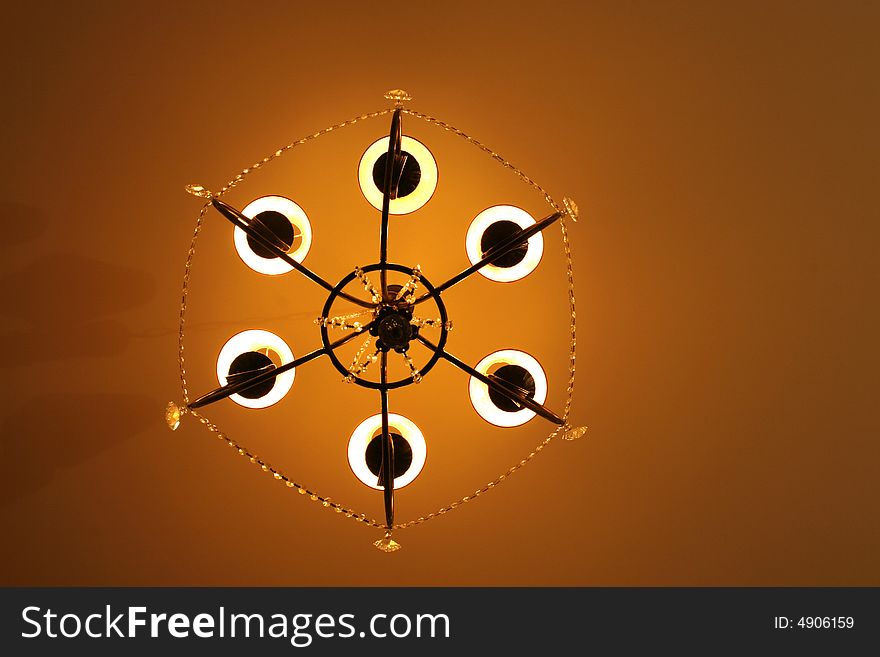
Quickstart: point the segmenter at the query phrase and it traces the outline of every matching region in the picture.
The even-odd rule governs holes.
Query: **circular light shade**
[[[367,449],[377,432],[381,433],[382,425],[382,415],[378,414],[365,419],[354,431],[348,444],[348,458],[350,467],[357,478],[366,485],[377,490],[384,490],[377,484],[378,476],[372,472],[367,463]],[[423,469],[426,459],[426,442],[421,432],[411,420],[398,414],[389,413],[389,431],[397,433],[408,443],[412,453],[412,459],[407,471],[394,479],[394,490],[401,489],[413,481]]]
[[[220,384],[225,386],[234,361],[244,354],[251,352],[262,352],[266,350],[271,350],[277,354],[281,361],[280,366],[293,361],[293,353],[285,342],[275,334],[264,330],[246,330],[234,336],[223,346],[218,357],[217,366],[217,376]],[[274,384],[267,393],[256,398],[251,398],[238,394],[231,395],[230,399],[242,406],[249,408],[264,408],[279,402],[290,389],[294,381],[295,373],[295,368],[274,377]]]
[[[279,215],[288,221],[293,231],[293,237],[301,237],[301,242],[294,251],[288,251],[288,255],[298,262],[303,262],[312,244],[312,232],[309,220],[303,209],[291,200],[280,196],[264,196],[249,203],[241,212],[250,219],[265,213],[272,213],[275,217]],[[239,256],[253,270],[266,275],[277,275],[289,272],[293,268],[278,257],[263,257],[255,251],[245,231],[238,227],[234,228],[234,244]]]
[[[506,365],[514,365],[524,368],[534,381],[535,388],[534,401],[542,405],[546,400],[548,386],[546,375],[537,360],[529,354],[516,350],[508,349],[495,352],[482,359],[477,365],[475,369],[483,375],[488,375],[490,371]],[[535,416],[534,412],[526,408],[511,412],[502,409],[493,402],[487,385],[472,376],[469,381],[469,393],[472,404],[479,415],[489,422],[500,427],[512,427],[524,424]]]
[[[472,265],[483,259],[482,239],[485,233],[495,224],[502,222],[511,222],[523,229],[533,226],[536,222],[529,213],[518,207],[510,205],[496,205],[480,212],[471,223],[466,236],[466,253]],[[521,260],[506,268],[489,263],[480,269],[479,273],[493,281],[502,282],[512,282],[525,277],[537,267],[543,254],[543,233],[538,232],[527,240],[527,249]]]
[[[420,172],[420,176],[413,190],[395,199],[390,199],[389,214],[401,215],[413,212],[424,206],[430,199],[436,189],[438,178],[438,172],[436,162],[428,148],[416,139],[406,136],[401,136],[401,151],[407,153],[410,158],[414,158]],[[383,156],[387,157],[390,137],[384,137],[371,144],[364,153],[358,166],[358,177],[361,190],[368,202],[375,208],[381,211],[383,204],[383,192],[374,179],[374,167]]]

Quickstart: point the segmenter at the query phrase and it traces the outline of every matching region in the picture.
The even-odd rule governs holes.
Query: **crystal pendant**
[[[563,197],[563,203],[567,213],[575,223],[578,219],[578,206],[572,199],[568,197]]]
[[[385,537],[374,542],[373,545],[380,550],[390,553],[400,549],[400,544],[393,540],[391,536],[391,532],[386,532]]]
[[[166,407],[165,416],[166,423],[172,431],[176,430],[180,424],[180,420],[185,411],[182,411],[173,401],[169,401]]]
[[[201,185],[191,184],[185,185],[185,190],[189,193],[195,196],[209,199],[213,197],[212,192],[208,189]]]
[[[565,440],[572,441],[580,438],[586,434],[588,427],[586,426],[579,427],[569,427],[568,430],[561,436]]]
[[[401,89],[393,89],[388,91],[384,95],[385,99],[393,100],[397,103],[401,103],[407,101],[412,100],[412,97],[405,91]]]

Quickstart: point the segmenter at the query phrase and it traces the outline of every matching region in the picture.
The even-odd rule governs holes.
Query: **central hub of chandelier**
[[[397,89],[385,94],[395,107],[340,123],[282,148],[243,171],[216,193],[196,184],[186,190],[207,200],[197,222],[185,270],[179,329],[179,361],[184,405],[169,402],[165,420],[175,430],[184,414],[192,414],[231,447],[290,488],[346,516],[387,531],[375,546],[390,552],[400,547],[391,537],[391,531],[424,522],[488,491],[522,466],[559,433],[568,440],[584,435],[585,428],[572,429],[567,423],[574,382],[575,344],[574,292],[565,216],[577,221],[577,206],[567,197],[561,207],[531,179],[484,145],[449,125],[404,107],[409,95]],[[374,521],[304,487],[231,439],[198,410],[226,398],[248,409],[264,408],[280,402],[293,386],[296,368],[326,355],[345,382],[379,391],[380,412],[357,425],[348,442],[348,460],[353,473],[362,483],[383,493],[385,521]],[[247,330],[234,335],[221,347],[217,362],[219,387],[190,401],[184,364],[184,327],[190,269],[204,215],[212,207],[233,225],[233,244],[240,258],[253,271],[271,277],[294,271],[329,291],[317,322],[322,346],[297,357],[282,338],[265,330]],[[312,245],[312,228],[306,212],[293,200],[279,195],[257,197],[240,210],[220,198],[250,174],[296,146],[360,120],[391,114],[391,130],[366,148],[358,164],[358,181],[365,200],[380,213],[378,262],[354,269],[334,286],[303,263]],[[395,525],[395,492],[412,482],[421,473],[426,461],[426,441],[415,422],[389,410],[389,393],[396,388],[420,383],[441,359],[469,375],[469,397],[476,413],[497,427],[517,427],[537,416],[556,425],[556,429],[523,460],[483,488],[425,517]],[[452,327],[442,293],[475,274],[504,284],[524,278],[538,267],[544,250],[543,230],[559,221],[566,260],[571,337],[567,396],[563,413],[559,416],[546,406],[548,377],[536,359],[524,351],[509,348],[493,351],[472,367],[447,351],[447,340]],[[514,205],[494,205],[477,213],[466,232],[465,250],[470,266],[436,286],[424,276],[419,265],[407,266],[388,261],[390,217],[415,212],[432,199],[438,183],[438,165],[425,144],[401,132],[404,114],[434,124],[469,141],[541,193],[553,211],[540,220]]]
[[[384,352],[394,349],[397,353],[405,353],[408,349],[414,331],[410,326],[408,318],[412,313],[386,307],[381,310],[377,328],[373,334],[379,337],[378,347]]]
[[[320,325],[323,348],[345,381],[369,388],[390,390],[421,381],[441,357],[452,323],[448,318],[446,307],[435,287],[423,276],[419,267],[407,267],[392,263],[376,263],[363,268],[357,267],[332,289],[323,307],[322,316],[315,320]],[[350,363],[346,365],[338,352],[348,341],[350,337],[365,332],[368,336]],[[387,380],[387,361],[392,354],[402,359],[408,369],[408,376],[392,381]],[[410,354],[410,347],[415,341],[429,347],[430,359],[418,368]],[[350,308],[338,314],[333,310],[338,302],[362,306],[367,304],[367,309],[350,312]],[[380,379],[366,377],[370,366],[381,358]],[[423,328],[436,329],[439,333],[436,344],[420,334]],[[329,332],[333,329],[353,331],[348,336],[334,342]],[[369,302],[360,301],[356,290],[349,292],[345,288],[356,288],[358,282],[370,298]],[[374,286],[369,275],[378,272],[384,288],[384,292]],[[407,276],[403,283],[388,283],[388,276],[394,274]],[[424,317],[415,313],[430,311],[432,316]],[[426,290],[421,296],[417,296],[419,286]]]

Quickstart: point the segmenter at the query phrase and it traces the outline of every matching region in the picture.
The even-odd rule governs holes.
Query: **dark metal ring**
[[[353,382],[363,387],[381,390],[390,390],[406,386],[415,383],[412,377],[406,377],[383,385],[352,374],[336,355],[331,345],[327,326],[322,324],[320,329],[322,345],[334,366],[344,377],[354,376]],[[445,305],[439,294],[435,294],[435,287],[422,275],[418,280],[432,296],[438,308],[441,323],[440,328],[441,333],[438,344],[439,351],[433,353],[429,361],[419,371],[422,376],[426,375],[438,361],[448,336],[448,317]],[[325,318],[330,316],[330,309],[345,287],[355,279],[357,275],[356,271],[352,271],[341,280],[331,291],[324,305],[321,316]],[[383,266],[380,262],[360,268],[362,272],[367,273],[383,269],[411,275],[413,269],[402,265],[388,263]]]

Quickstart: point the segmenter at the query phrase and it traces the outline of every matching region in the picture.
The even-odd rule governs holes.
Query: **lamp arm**
[[[394,183],[394,198],[397,196],[397,183],[393,179],[393,175],[398,163],[401,151],[401,108],[397,107],[392,117],[389,139],[389,144],[385,162],[385,170],[380,235],[380,263],[382,267],[380,271],[380,277],[382,300],[387,297],[387,271],[385,267],[388,261],[388,241],[390,202],[392,197],[392,183]],[[399,170],[402,172],[402,165]]]
[[[437,287],[432,291],[426,293],[414,301],[413,306],[421,303],[439,294],[475,273],[498,258],[502,257],[535,235],[548,227],[563,216],[563,213],[555,212],[533,225],[519,231],[509,238],[494,246],[486,252],[485,256],[479,261]]]
[[[217,198],[213,198],[211,202],[214,208],[223,216],[274,255],[317,284],[329,291],[333,291],[333,286],[318,275],[288,255],[279,245],[279,241],[276,237],[262,222],[253,220],[232,206]],[[367,308],[373,308],[374,304],[340,291],[339,296],[356,305]]]
[[[287,371],[311,361],[320,356],[328,353],[328,348],[322,347],[286,364],[263,371],[256,375],[239,380],[233,383],[229,383],[201,396],[189,404],[187,408],[196,409],[216,402],[271,380]],[[344,336],[330,345],[330,349],[334,349],[345,344],[366,330],[368,331],[372,326],[373,322],[369,322],[360,332],[353,332]]]
[[[421,335],[415,336],[424,346],[433,351],[452,364],[480,381],[499,394],[516,403],[532,411],[543,418],[557,425],[564,425],[564,420],[547,408],[534,400],[500,381],[497,377],[493,379],[481,373],[444,350],[440,349]]]

